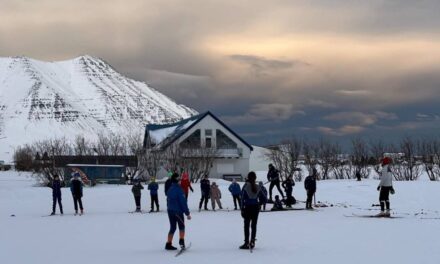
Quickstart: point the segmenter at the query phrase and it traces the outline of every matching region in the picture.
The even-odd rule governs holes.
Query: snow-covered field
[[[396,194],[391,197],[391,205],[394,211],[405,218],[385,219],[343,217],[352,213],[372,214],[377,213],[377,207],[370,206],[378,201],[377,180],[355,181],[318,181],[317,200],[333,204],[333,207],[322,208],[318,211],[299,211],[264,213],[260,214],[257,246],[253,253],[239,250],[238,246],[243,242],[242,219],[238,211],[197,212],[200,191],[197,185],[189,200],[193,220],[187,222],[187,241],[192,243],[192,248],[178,258],[163,249],[168,229],[168,224],[162,186],[160,192],[160,201],[163,211],[156,214],[129,214],[135,207],[129,186],[101,186],[85,189],[83,202],[86,214],[82,216],[73,216],[73,202],[68,189],[63,189],[64,216],[41,217],[51,212],[51,189],[42,187],[35,187],[32,178],[13,172],[0,172],[0,263],[8,264],[31,263],[107,263],[144,263],[210,263],[353,263],[357,264],[370,263],[440,263],[440,183],[424,181],[395,183]],[[217,181],[221,187],[224,207],[232,207],[232,200],[227,190],[227,182]],[[294,189],[294,196],[300,201],[306,198],[301,182]],[[143,210],[149,210],[149,194],[144,190],[142,201]]]

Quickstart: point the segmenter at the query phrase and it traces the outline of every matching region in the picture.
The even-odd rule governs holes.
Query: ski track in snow
[[[93,263],[144,263],[190,263],[194,264],[239,263],[354,263],[358,264],[387,263],[412,264],[416,263],[437,264],[440,257],[440,220],[420,218],[438,218],[440,210],[438,199],[439,182],[420,181],[414,182],[394,182],[396,194],[391,196],[391,205],[395,213],[410,213],[399,219],[380,219],[344,217],[349,214],[373,214],[377,211],[366,211],[357,208],[368,209],[378,201],[377,180],[366,180],[359,182],[344,180],[318,181],[317,200],[332,203],[334,207],[320,208],[319,212],[298,211],[260,214],[256,247],[253,253],[237,248],[243,241],[242,219],[239,211],[197,212],[200,194],[199,185],[194,185],[195,193],[190,193],[189,204],[194,220],[187,221],[187,244],[192,243],[192,248],[177,258],[174,252],[166,252],[164,248],[168,227],[163,184],[159,189],[161,212],[150,214],[131,214],[127,212],[134,210],[134,200],[131,193],[131,186],[102,185],[92,188],[85,188],[83,200],[85,211],[84,216],[73,216],[73,202],[68,188],[62,189],[65,216],[40,217],[50,213],[52,204],[51,189],[44,187],[34,187],[34,182],[25,174],[13,172],[0,172],[0,263],[48,263],[82,264]],[[216,179],[222,191],[222,202],[225,208],[233,208],[232,200],[227,188],[229,183]],[[294,187],[294,196],[299,200],[304,200],[306,195],[301,182]],[[149,210],[149,193],[144,190],[142,194],[142,210]],[[173,243],[177,245],[177,232]],[[424,215],[415,215],[423,210]],[[304,206],[300,203],[294,206]]]

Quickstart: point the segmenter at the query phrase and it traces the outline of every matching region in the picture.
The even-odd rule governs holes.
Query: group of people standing
[[[72,176],[73,176],[70,182],[70,188],[74,204],[75,214],[76,216],[78,213],[78,204],[79,206],[79,213],[80,215],[84,214],[84,210],[82,202],[83,190],[83,185],[79,173],[75,172]],[[51,184],[52,192],[53,203],[52,208],[52,213],[49,215],[56,215],[56,204],[58,203],[60,214],[63,215],[62,196],[61,188],[62,184],[58,175],[54,175],[54,178]]]

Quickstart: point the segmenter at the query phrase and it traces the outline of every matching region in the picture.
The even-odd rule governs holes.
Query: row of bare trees
[[[113,134],[106,135],[100,134],[97,140],[93,141],[89,140],[82,136],[78,136],[72,141],[61,138],[43,140],[17,147],[14,154],[14,161],[16,165],[16,170],[27,171],[33,171],[35,176],[42,182],[48,182],[52,180],[55,174],[63,177],[63,169],[53,165],[53,156],[136,156],[138,161],[137,166],[131,167],[127,167],[127,172],[134,176],[147,180],[151,177],[156,177],[161,169],[172,172],[180,172],[184,170],[190,174],[193,181],[197,181],[211,170],[216,154],[217,149],[207,148],[183,148],[176,144],[170,146],[164,149],[156,147],[150,147],[144,148],[143,143],[143,137],[139,134],[135,134],[124,136]]]
[[[299,166],[304,164],[309,174],[315,168],[319,173],[318,178],[322,180],[331,179],[337,179],[368,178],[373,171],[380,174],[381,166],[380,161],[386,155],[391,156],[394,161],[392,168],[394,179],[402,181],[404,180],[411,181],[418,179],[423,172],[426,172],[430,180],[435,181],[440,180],[440,138],[426,139],[417,139],[409,137],[404,138],[396,144],[387,144],[380,140],[373,140],[367,141],[362,138],[356,138],[352,139],[349,148],[345,149],[336,141],[326,138],[322,138],[318,140],[310,140],[298,138],[293,136],[272,147],[266,157],[279,169],[282,179],[293,175],[297,181],[301,181],[303,176]]]

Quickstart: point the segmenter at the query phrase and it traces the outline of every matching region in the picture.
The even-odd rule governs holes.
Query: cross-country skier
[[[279,195],[275,195],[275,200],[273,204],[273,206],[271,210],[272,211],[280,211],[284,210],[282,203],[282,202],[279,197]]]
[[[233,181],[228,188],[233,198],[234,206],[234,210],[237,210],[237,203],[241,210],[241,204],[240,200],[241,188],[239,184],[237,183],[236,179],[233,179]]]
[[[217,202],[217,206],[218,204],[219,209],[223,209],[222,206],[220,199],[221,201],[221,192],[219,188],[215,182],[213,182],[210,188],[210,195],[212,206],[213,211],[215,211],[215,206]]]
[[[172,245],[173,238],[177,225],[179,228],[179,244],[181,248],[185,248],[185,243],[184,239],[185,235],[185,230],[184,215],[186,215],[188,220],[192,219],[191,218],[186,199],[185,198],[184,193],[181,187],[178,183],[179,179],[179,175],[175,172],[171,177],[171,185],[167,193],[167,208],[170,225],[170,229],[168,235],[167,242],[165,246],[165,250],[176,250],[177,248]]]
[[[293,206],[291,205],[296,203],[296,199],[294,198],[292,194],[293,192],[293,186],[295,186],[295,183],[291,174],[282,184],[283,188],[285,189],[286,195],[285,203],[287,207],[289,207]]]
[[[182,178],[180,184],[184,192],[186,200],[187,198],[188,200],[189,192],[189,191],[193,192],[194,191],[191,185],[191,182],[189,178],[189,174],[188,173],[184,171],[182,174]]]
[[[147,187],[150,192],[151,203],[151,207],[150,212],[154,212],[154,205],[156,205],[156,211],[159,211],[159,207],[158,192],[159,186],[157,182],[155,177],[152,177],[150,182]]]
[[[256,176],[255,172],[251,171],[248,175],[247,180],[242,190],[241,198],[242,206],[241,214],[244,219],[244,244],[238,248],[245,249],[254,248],[255,246],[257,227],[258,216],[260,211],[260,205],[266,200],[266,196],[262,192],[260,186],[256,182]],[[251,234],[249,238],[249,230],[251,227]]]
[[[208,210],[207,206],[210,196],[210,182],[208,178],[208,175],[205,175],[204,180],[203,178],[200,182],[201,194],[201,199],[199,205],[199,211],[201,210],[203,203],[204,205],[204,209],[207,210]]]
[[[395,193],[392,182],[392,178],[393,178],[391,170],[392,159],[388,157],[384,157],[382,161],[382,169],[380,177],[380,182],[378,187],[377,188],[378,191],[380,191],[379,199],[381,208],[381,211],[378,216],[390,216],[390,210],[389,193],[393,194]],[[385,210],[386,207],[386,212]]]
[[[269,200],[272,201],[272,191],[275,186],[277,187],[278,191],[284,199],[284,195],[281,189],[280,184],[280,178],[279,171],[271,164],[269,164],[269,170],[267,174],[267,179],[270,183],[269,190]]]
[[[78,213],[78,205],[79,203],[80,214],[82,215],[84,212],[82,201],[83,191],[83,186],[82,182],[80,178],[80,174],[77,172],[75,172],[71,181],[71,185],[70,187],[74,203],[75,213],[76,216]]]
[[[133,180],[132,192],[135,200],[136,208],[135,212],[141,212],[141,190],[144,189],[144,188],[141,183],[140,180],[136,179]]]
[[[305,188],[307,193],[306,208],[307,209],[313,209],[312,204],[312,200],[314,195],[316,191],[316,176],[317,172],[315,168],[313,168],[312,173],[312,175],[310,175],[305,178],[304,185]]]
[[[261,205],[264,211],[266,210],[267,198],[268,192],[264,185],[265,184],[261,181],[260,180],[259,185],[260,187],[262,192],[266,198],[260,205]]]
[[[55,215],[56,211],[56,203],[58,202],[60,213],[61,214],[63,214],[63,209],[61,200],[62,196],[61,191],[61,182],[58,175],[56,173],[52,182],[51,189],[52,187],[52,194],[53,202],[52,211],[51,215]]]

